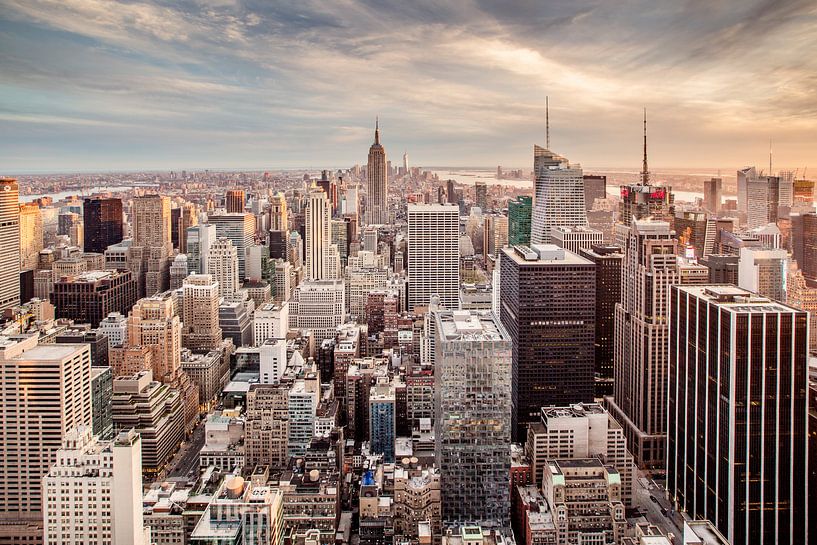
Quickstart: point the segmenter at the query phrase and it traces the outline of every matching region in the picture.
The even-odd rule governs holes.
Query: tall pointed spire
[[[376,119],[375,138],[375,144],[380,144],[379,129],[379,116],[377,116]]]
[[[647,127],[646,112],[646,108],[644,108],[643,125],[643,161],[641,175],[641,185],[648,185],[649,181],[649,174],[647,158]]]
[[[546,149],[550,150],[549,129],[549,98],[550,97],[546,96]]]

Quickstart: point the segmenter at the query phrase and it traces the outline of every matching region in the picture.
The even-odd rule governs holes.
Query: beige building
[[[211,244],[207,257],[207,268],[208,272],[219,285],[219,296],[226,298],[231,298],[236,294],[240,285],[238,271],[238,253],[231,241],[220,236],[219,238]]]
[[[247,395],[247,408],[245,422],[245,438],[246,460],[247,465],[252,466],[260,464],[269,466],[273,468],[284,468],[288,461],[289,412],[288,407],[289,385],[253,385]]]
[[[44,244],[43,233],[43,221],[41,211],[38,205],[34,203],[20,204],[20,263],[21,269],[33,269],[37,267],[39,257],[39,253],[43,248]]]
[[[169,258],[172,254],[170,197],[158,195],[146,195],[132,199],[132,208],[133,242],[127,252],[128,268],[132,271],[137,282],[139,296],[151,295],[167,290],[169,286]]]
[[[37,345],[37,335],[14,339],[0,337],[0,374],[3,378],[3,387],[0,391],[0,408],[3,424],[0,428],[0,483],[0,520],[7,521],[28,522],[41,529],[43,514],[41,479],[49,472],[68,430],[80,426],[92,427],[91,356],[89,344],[67,344]],[[14,526],[0,525],[0,542],[4,541],[7,531],[14,531]]]
[[[219,347],[222,341],[222,331],[219,325],[219,283],[214,280],[212,275],[193,274],[187,277],[183,284],[183,293],[184,321],[182,331],[182,345],[194,352],[206,352]]]

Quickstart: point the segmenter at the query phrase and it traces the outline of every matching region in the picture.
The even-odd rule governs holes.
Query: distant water
[[[138,188],[146,188],[152,186],[141,185],[137,186],[130,185],[126,186],[100,186],[89,188],[80,188],[53,193],[39,194],[34,193],[27,195],[20,195],[20,202],[28,201],[42,197],[51,197],[55,203],[72,196],[77,196],[81,199],[85,197],[100,193],[117,193],[129,191]]]

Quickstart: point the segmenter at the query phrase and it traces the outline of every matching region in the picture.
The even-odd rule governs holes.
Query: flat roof
[[[783,313],[806,312],[770,299],[750,291],[733,285],[679,285],[674,287],[680,291],[688,293],[693,296],[712,303],[727,311],[738,313],[767,312],[776,313]]]
[[[503,248],[503,254],[516,263],[523,266],[562,265],[594,265],[593,262],[577,254],[554,245],[545,244],[547,245],[536,245],[529,249],[536,254],[535,259],[528,259],[513,247],[509,247]],[[545,251],[552,248],[554,251],[554,255],[559,255],[558,259],[542,259],[541,254],[537,252],[537,247],[544,247]],[[561,252],[555,252],[557,248]]]

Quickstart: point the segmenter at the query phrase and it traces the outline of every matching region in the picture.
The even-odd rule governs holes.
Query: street
[[[189,477],[197,474],[199,467],[199,453],[205,442],[205,431],[204,420],[200,420],[193,432],[192,437],[184,443],[174,457],[169,467],[171,468],[166,477]]]
[[[670,502],[664,498],[664,490],[661,488],[651,479],[646,478],[641,472],[636,472],[636,482],[634,487],[635,503],[641,510],[645,519],[654,524],[666,532],[675,534],[677,536],[682,536],[682,530],[676,524]],[[662,509],[666,510],[666,515],[662,514]],[[655,502],[651,498],[651,496],[655,498]]]

